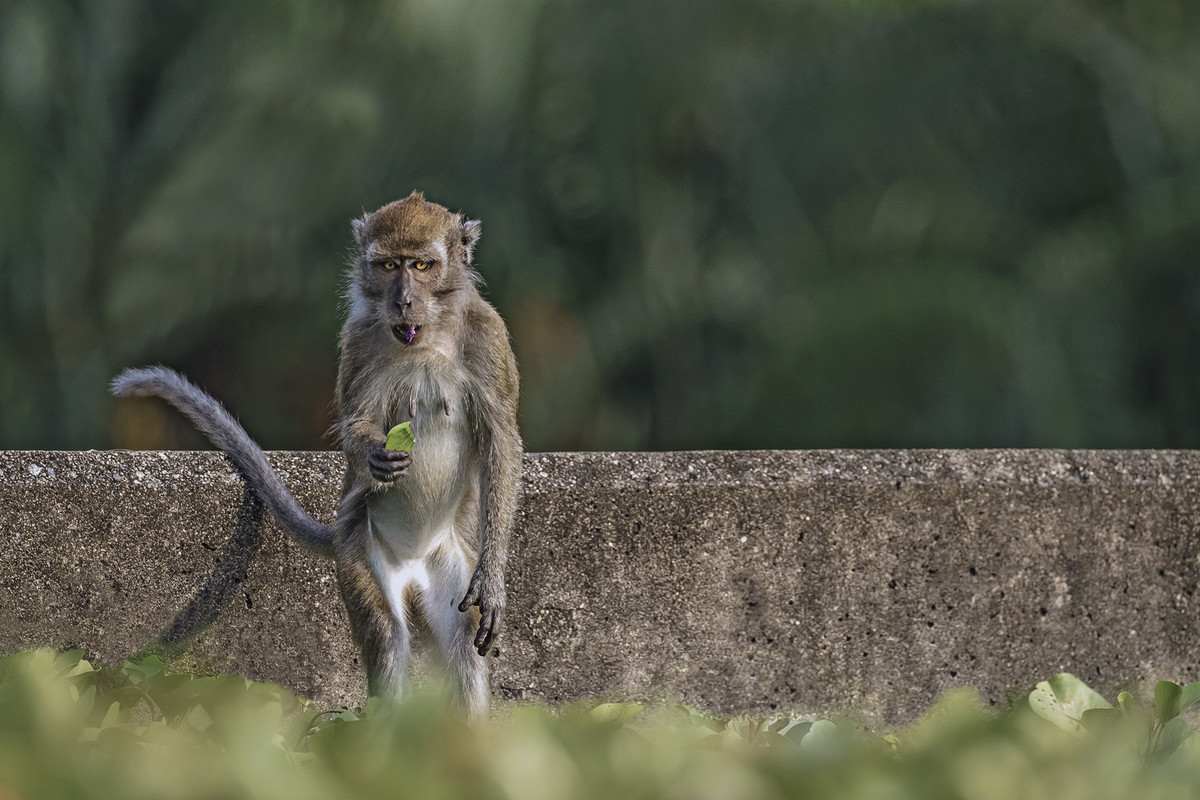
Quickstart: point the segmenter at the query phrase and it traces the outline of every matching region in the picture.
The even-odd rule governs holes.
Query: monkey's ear
[[[353,231],[356,241],[361,248],[365,248],[366,244],[367,230],[367,223],[366,225],[367,216],[365,215],[361,218],[356,218],[351,221]]]
[[[465,263],[470,264],[472,260],[473,249],[479,238],[481,233],[481,222],[477,220],[467,220],[462,223],[461,230],[461,242],[464,248],[465,254]]]

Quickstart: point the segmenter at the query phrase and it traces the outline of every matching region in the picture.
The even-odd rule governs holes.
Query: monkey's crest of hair
[[[418,247],[426,243],[439,241],[444,243],[448,257],[462,267],[470,281],[478,286],[482,281],[481,276],[471,268],[473,252],[481,232],[481,223],[477,220],[469,220],[439,204],[426,200],[421,192],[415,190],[405,198],[391,202],[352,221],[353,227],[361,255],[369,256],[372,246],[383,252],[398,253]]]

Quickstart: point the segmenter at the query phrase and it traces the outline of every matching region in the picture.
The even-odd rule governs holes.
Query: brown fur
[[[475,718],[486,712],[488,696],[485,656],[498,634],[506,602],[504,576],[509,536],[519,489],[522,445],[517,425],[518,374],[506,327],[495,309],[480,296],[471,261],[481,226],[414,193],[352,223],[359,249],[350,271],[349,314],[340,336],[341,357],[336,391],[337,431],[348,461],[337,523],[333,531],[313,519],[291,496],[261,450],[219,403],[174,371],[162,367],[128,370],[113,381],[113,392],[121,396],[160,396],[179,408],[228,455],[283,528],[297,542],[336,559],[336,574],[373,695],[398,697],[404,682],[413,626],[428,629],[459,688],[463,703]],[[411,454],[384,449],[387,430],[410,420],[417,442]]]
[[[498,632],[505,604],[504,569],[520,479],[521,442],[516,421],[519,381],[507,330],[497,311],[480,296],[470,261],[480,226],[414,193],[354,222],[360,253],[351,268],[350,313],[340,338],[341,357],[336,396],[339,435],[348,460],[346,489],[334,544],[340,583],[373,691],[402,679],[393,662],[407,658],[406,616],[421,615],[438,636],[445,661],[458,675],[468,706],[478,706],[480,667],[468,654],[472,647],[485,656]],[[388,605],[387,576],[411,563],[396,551],[407,546],[406,534],[373,535],[368,516],[386,528],[396,513],[387,493],[401,491],[406,509],[429,509],[429,515],[445,512],[445,487],[456,493],[451,538],[436,545],[418,565],[432,574],[461,577],[456,615],[478,605],[480,617],[472,644],[448,630],[462,624],[446,620],[425,596],[445,594],[439,586],[409,596],[407,587]],[[421,477],[422,427],[459,424],[447,435],[452,443],[466,443],[452,464],[460,473]],[[411,418],[418,438],[409,464],[390,457],[383,446],[389,427]],[[398,331],[407,325],[420,325],[416,339],[407,347]],[[424,271],[410,266],[420,259],[430,264]],[[374,558],[385,566],[361,569]],[[388,270],[381,265],[389,260],[401,266]]]

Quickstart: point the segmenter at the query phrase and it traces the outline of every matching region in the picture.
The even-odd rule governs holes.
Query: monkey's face
[[[397,341],[406,348],[420,343],[428,331],[455,325],[466,297],[465,289],[472,285],[477,277],[469,267],[471,250],[478,237],[479,223],[462,218],[414,193],[409,197],[386,206],[353,224],[362,251],[355,282],[364,299],[369,300],[377,321],[388,328]]]
[[[406,347],[416,343],[428,326],[438,326],[445,310],[442,302],[448,293],[453,291],[452,284],[445,279],[450,271],[445,259],[444,248],[426,247],[418,254],[402,252],[372,261],[370,266],[382,288],[380,311],[384,321],[396,339]]]

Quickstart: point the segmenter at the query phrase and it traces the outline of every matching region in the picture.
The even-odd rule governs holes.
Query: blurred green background
[[[105,384],[123,366],[160,362],[180,368],[226,402],[266,448],[326,448],[350,219],[419,187],[432,199],[484,221],[477,262],[512,333],[523,376],[522,427],[530,450],[737,447],[955,446],[1200,447],[1200,13],[1191,0],[1039,0],[1035,2],[919,2],[780,0],[255,1],[8,0],[0,12],[0,448],[199,447],[203,441],[160,403],[111,401]]]

